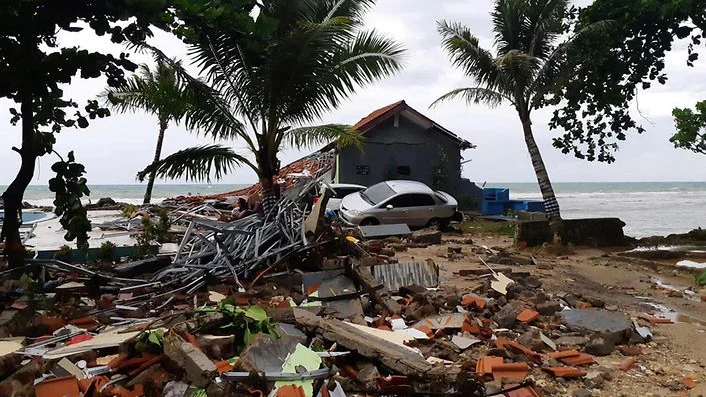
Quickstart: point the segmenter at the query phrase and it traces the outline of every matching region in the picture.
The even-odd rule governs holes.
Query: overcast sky
[[[463,175],[477,182],[536,182],[523,139],[521,126],[516,114],[508,106],[491,109],[481,106],[466,107],[462,102],[447,103],[433,109],[427,108],[434,99],[451,89],[473,83],[451,66],[445,53],[441,49],[435,21],[446,19],[464,23],[478,35],[486,47],[490,47],[490,0],[379,0],[378,4],[367,16],[368,25],[386,33],[400,42],[408,49],[405,69],[397,75],[371,87],[363,88],[339,109],[329,114],[321,121],[353,124],[373,110],[402,99],[443,126],[477,145],[477,149],[464,152],[464,158],[473,160],[464,166]],[[685,66],[686,50],[683,44],[667,56],[668,84],[640,93],[638,100],[646,132],[642,135],[631,135],[617,154],[617,162],[611,165],[585,162],[562,154],[551,146],[552,132],[546,127],[550,110],[536,112],[533,119],[535,133],[551,178],[555,182],[593,181],[706,181],[706,156],[674,149],[667,139],[673,134],[672,107],[692,106],[699,100],[706,99],[706,69],[702,60],[694,69]],[[86,165],[90,184],[135,184],[135,176],[153,157],[157,128],[157,118],[143,114],[124,114],[92,122],[89,128],[82,130],[68,130],[57,136],[56,150],[62,154],[74,149],[78,161]],[[9,146],[21,144],[19,127],[9,125],[9,102],[0,102],[0,185],[8,184],[14,177],[19,166],[19,157]],[[185,147],[210,142],[171,125],[166,135],[163,154],[167,155]],[[77,80],[65,91],[80,103],[97,95],[104,88],[104,80]],[[71,34],[66,42],[77,42],[89,49],[111,48],[117,54],[122,49],[103,39],[97,39],[88,34]],[[152,42],[172,56],[186,57],[186,50],[175,38],[159,32]],[[45,184],[51,176],[50,165],[57,160],[49,155],[40,160],[33,184]],[[251,170],[243,168],[226,177],[221,183],[249,183],[256,179]],[[280,155],[283,165],[299,157],[302,153],[287,149]],[[144,56],[132,56],[133,61],[146,62],[150,60]],[[238,150],[244,153],[241,143],[229,142]]]

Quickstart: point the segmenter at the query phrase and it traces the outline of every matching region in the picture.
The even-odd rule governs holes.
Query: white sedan
[[[419,182],[403,180],[394,180],[377,184],[360,192],[348,195],[341,201],[340,210],[340,215],[343,221],[351,225],[399,224],[404,223],[411,227],[422,227],[431,225],[446,226],[457,212],[457,201],[447,193],[433,190],[425,184]]]
[[[328,186],[333,190],[333,196],[329,200],[325,209],[329,210],[338,211],[341,203],[342,199],[348,195],[352,194],[357,193],[366,189],[366,186],[359,185],[353,184],[330,184],[326,186]]]

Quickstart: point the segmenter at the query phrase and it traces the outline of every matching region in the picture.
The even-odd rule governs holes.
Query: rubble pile
[[[319,167],[319,173],[285,191],[277,208],[268,214],[230,222],[191,219],[175,256],[150,258],[114,266],[71,264],[55,260],[28,260],[24,267],[1,272],[0,334],[0,396],[173,396],[294,396],[409,395],[494,396],[588,395],[611,381],[617,371],[628,372],[640,363],[641,345],[652,340],[650,328],[670,320],[647,315],[632,319],[594,297],[544,290],[542,281],[531,272],[516,270],[518,264],[542,266],[534,257],[511,254],[498,249],[475,246],[469,238],[443,242],[439,230],[418,231],[406,237],[364,241],[356,230],[332,226],[324,216],[326,196],[315,189],[327,167]],[[419,261],[397,260],[397,254],[413,247],[439,246],[446,260],[474,257],[479,266],[460,271],[458,277],[473,281],[475,286],[462,291],[441,282],[438,265],[432,258]],[[596,366],[596,356],[622,354],[626,359],[615,369]]]

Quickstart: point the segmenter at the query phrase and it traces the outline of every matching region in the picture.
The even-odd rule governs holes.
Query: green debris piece
[[[700,275],[696,277],[696,284],[700,286],[702,286],[706,285],[706,269],[704,269],[704,270]]]
[[[282,372],[287,373],[298,373],[297,368],[303,367],[308,371],[318,370],[322,362],[322,360],[317,353],[301,344],[297,344],[294,351],[288,355],[283,364],[282,368]],[[313,379],[309,380],[297,381],[279,381],[275,383],[275,387],[280,387],[289,385],[302,386],[306,396],[313,396]]]
[[[250,306],[245,312],[245,316],[253,320],[258,321],[264,321],[268,319],[267,313],[266,312],[262,307],[258,306]]]

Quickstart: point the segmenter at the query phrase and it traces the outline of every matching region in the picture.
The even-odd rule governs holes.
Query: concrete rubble
[[[307,179],[293,184],[283,192],[279,206],[266,215],[230,222],[214,222],[190,218],[177,252],[167,260],[161,257],[119,266],[115,269],[53,260],[28,260],[25,267],[0,273],[4,289],[0,304],[0,396],[9,396],[287,396],[322,396],[442,394],[452,396],[523,396],[562,395],[572,383],[573,396],[586,396],[610,381],[609,370],[597,364],[596,356],[611,355],[617,350],[627,359],[613,371],[632,371],[640,362],[641,346],[649,341],[649,329],[664,323],[657,317],[629,318],[617,311],[608,311],[600,300],[545,290],[537,277],[526,271],[515,271],[515,264],[539,266],[537,259],[472,245],[471,239],[448,246],[448,259],[479,254],[478,269],[465,269],[464,278],[474,280],[476,287],[462,291],[440,285],[439,266],[432,260],[398,263],[394,253],[413,247],[443,244],[440,230],[417,231],[408,237],[364,241],[357,230],[344,227],[321,217],[317,209],[325,206],[325,197],[314,192],[326,167],[322,166]],[[313,205],[309,200],[316,195],[322,200]]]

